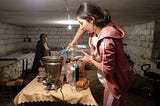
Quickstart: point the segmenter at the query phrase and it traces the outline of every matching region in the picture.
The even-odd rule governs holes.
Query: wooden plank
[[[0,67],[3,67],[8,66],[17,62],[17,60],[1,60],[0,63]]]

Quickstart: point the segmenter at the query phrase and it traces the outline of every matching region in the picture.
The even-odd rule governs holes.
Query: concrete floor
[[[149,80],[138,75],[132,75],[132,85],[127,94],[126,93],[125,102],[126,106],[160,106],[160,103],[157,103],[157,105],[155,105],[155,98],[160,98],[160,94],[158,93],[159,95],[155,97],[155,96],[153,97],[149,96],[149,88],[152,87],[152,82],[154,81]],[[99,82],[96,75],[96,70],[95,68],[91,68],[94,70],[85,71],[87,72],[87,77],[89,78],[90,82],[91,91],[92,91],[94,97],[99,105],[100,106],[102,106],[103,98],[103,88],[101,84]]]
[[[129,90],[126,96],[125,100],[126,106],[160,106],[160,104],[155,105],[155,98],[150,96],[149,97],[147,89],[152,86],[152,81],[149,80],[145,78],[143,78],[137,75],[132,75],[132,86]],[[93,95],[95,99],[99,105],[100,106],[102,106],[103,98],[103,89],[104,89],[100,83],[99,82],[96,75],[96,69],[92,67],[93,70],[88,70],[86,71],[87,75],[88,80],[89,78],[90,83],[90,87]],[[0,106],[14,106],[13,104],[13,100],[15,96],[19,91],[21,89],[13,88],[7,88],[1,87],[0,90]],[[26,83],[26,84],[33,78],[29,77]],[[160,98],[160,96],[156,97],[156,98]],[[8,93],[10,94],[8,97]],[[7,92],[7,96],[6,94]]]

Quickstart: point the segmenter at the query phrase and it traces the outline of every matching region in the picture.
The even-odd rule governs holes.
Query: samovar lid
[[[56,62],[60,63],[58,62],[62,63],[63,61],[63,57],[61,56],[45,56],[42,58],[42,62],[43,61],[47,63],[58,63]]]

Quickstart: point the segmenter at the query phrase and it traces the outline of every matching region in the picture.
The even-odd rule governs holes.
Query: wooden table
[[[0,60],[0,68],[3,67],[4,67],[8,66],[17,62],[17,60]]]
[[[90,88],[85,89],[87,90],[77,91],[74,86],[70,86],[69,84],[64,84],[62,87],[62,89],[59,88],[57,91],[53,90],[47,90],[45,86],[41,83],[36,80],[38,80],[37,76],[36,78],[32,80],[29,84],[18,93],[14,99],[14,103],[16,106],[19,105],[23,104],[24,105],[28,103],[32,103],[34,104],[33,106],[37,103],[41,103],[44,104],[45,102],[48,103],[52,103],[52,102],[57,105],[56,106],[60,103],[64,103],[72,105],[80,104],[83,105],[98,106],[97,102],[95,100],[92,95]],[[60,105],[62,106],[62,104]]]

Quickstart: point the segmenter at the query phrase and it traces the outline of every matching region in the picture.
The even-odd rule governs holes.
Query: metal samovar
[[[41,60],[45,68],[47,75],[47,80],[46,78],[47,83],[46,86],[47,84],[47,89],[51,89],[55,90],[62,86],[60,79],[61,75],[61,71],[63,63],[63,57],[59,56],[46,56],[41,59],[43,60]]]

